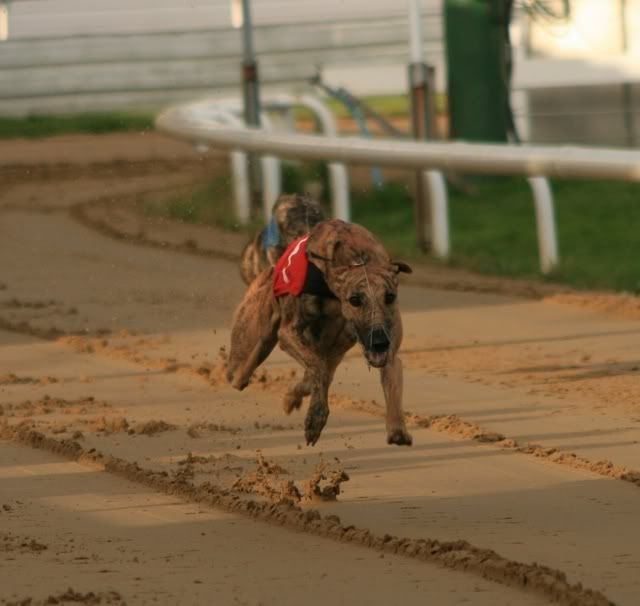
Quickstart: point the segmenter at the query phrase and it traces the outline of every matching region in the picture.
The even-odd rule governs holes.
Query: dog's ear
[[[393,268],[395,269],[396,273],[406,273],[411,274],[413,270],[412,269],[409,265],[403,262],[399,261],[392,260],[391,263]]]
[[[326,240],[319,242],[320,246],[314,244],[313,251],[311,247],[307,248],[308,254],[310,258],[319,269],[326,275],[330,266],[334,264],[335,255],[343,243],[339,240],[336,234],[330,234]]]

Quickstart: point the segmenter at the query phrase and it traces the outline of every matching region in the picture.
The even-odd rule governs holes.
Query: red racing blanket
[[[289,245],[276,264],[274,271],[273,282],[273,290],[276,297],[287,294],[298,296],[302,291],[304,287],[308,269],[307,242],[309,238],[309,233],[295,240]]]

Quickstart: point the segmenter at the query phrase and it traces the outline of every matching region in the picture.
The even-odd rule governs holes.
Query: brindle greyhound
[[[274,268],[268,268],[261,272],[248,288],[234,315],[227,378],[235,388],[241,390],[248,385],[253,372],[269,355],[277,344],[304,367],[304,377],[285,395],[284,408],[287,414],[301,406],[304,397],[311,396],[305,423],[305,436],[308,444],[315,445],[329,416],[328,391],[336,369],[347,351],[359,341],[369,366],[379,368],[386,404],[387,443],[401,445],[411,445],[412,439],[406,428],[402,406],[402,364],[397,354],[402,338],[402,325],[397,301],[398,277],[399,272],[411,273],[411,268],[403,263],[391,260],[381,243],[366,228],[336,220],[328,220],[320,223],[311,229],[306,242],[309,275],[315,276],[315,286],[307,279],[299,295],[275,293]]]

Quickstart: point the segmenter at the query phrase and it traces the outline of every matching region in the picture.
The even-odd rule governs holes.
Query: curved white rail
[[[640,181],[640,152],[599,148],[584,148],[568,146],[549,146],[482,144],[458,142],[438,143],[382,139],[369,140],[353,137],[331,137],[303,134],[267,133],[258,129],[212,128],[210,124],[187,118],[174,109],[170,109],[157,116],[156,124],[159,129],[179,137],[191,140],[203,140],[224,148],[238,148],[250,151],[275,154],[280,157],[324,160],[368,164],[372,163],[393,167],[463,172],[477,174],[544,176],[566,178]]]
[[[325,136],[289,133],[285,134],[245,128],[232,128],[220,123],[214,124],[172,108],[159,115],[156,122],[158,128],[173,135],[194,141],[206,141],[219,147],[263,153],[287,158],[325,160],[334,164],[351,163],[373,164],[426,171],[424,178],[432,193],[432,218],[434,254],[446,258],[450,249],[445,183],[439,171],[479,174],[522,175],[527,177],[534,197],[542,273],[549,273],[558,264],[558,248],[551,189],[546,177],[640,181],[640,152],[624,150],[567,146],[523,146],[467,143],[439,143],[381,139],[367,140],[359,138],[333,136],[329,127]],[[348,217],[348,205],[334,204],[335,212]]]

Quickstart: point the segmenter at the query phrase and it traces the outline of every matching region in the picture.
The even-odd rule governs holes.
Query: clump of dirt
[[[83,419],[82,422],[86,424],[88,430],[97,433],[108,435],[115,433],[129,432],[130,425],[126,418],[122,417],[118,417],[108,418],[104,416],[90,419]]]
[[[64,332],[56,328],[42,329],[33,326],[25,321],[12,321],[5,318],[0,318],[0,329],[36,337],[46,340],[54,340],[65,334]]]
[[[113,358],[122,359],[139,364],[143,364],[153,368],[162,369],[166,368],[169,362],[165,359],[161,360],[155,360],[141,354],[138,345],[131,343],[117,343],[105,338],[100,338],[75,335],[66,335],[58,338],[57,342],[71,348],[77,353],[86,353],[88,354],[99,353],[107,355]],[[121,331],[111,336],[115,339],[127,339],[133,335],[127,331]]]
[[[178,462],[178,469],[173,472],[175,480],[182,482],[193,479],[197,473],[215,477],[222,480],[224,484],[228,483],[230,477],[238,479],[244,470],[243,460],[231,454],[226,454],[220,457],[195,455],[189,451],[186,458]]]
[[[5,404],[5,414],[8,416],[21,416],[25,417],[51,414],[55,413],[62,414],[87,414],[91,411],[97,408],[108,408],[112,407],[108,403],[97,399],[92,396],[71,400],[44,395],[42,398],[34,401],[29,400],[16,404]]]
[[[47,550],[48,546],[38,542],[34,539],[26,537],[21,537],[8,533],[0,532],[0,552],[38,553]]]
[[[183,466],[183,465],[190,466],[197,464],[206,464],[214,461],[217,459],[213,456],[207,456],[195,455],[191,452],[188,452],[186,459],[178,462],[178,465]]]
[[[166,344],[168,337],[163,337],[159,339],[139,338],[133,341],[134,334],[127,331],[121,331],[111,335],[111,339],[103,338],[92,338],[75,335],[67,335],[59,337],[57,341],[62,344],[72,348],[75,352],[92,354],[97,353],[118,359],[123,359],[129,362],[168,373],[185,374],[202,378],[212,386],[226,385],[227,355],[225,348],[221,347],[218,353],[218,361],[202,363],[195,366],[172,357],[152,357],[142,350],[155,350],[161,345]]]
[[[57,594],[53,594],[42,600],[38,600],[30,597],[14,601],[5,602],[6,606],[42,606],[68,604],[70,603],[79,604],[84,604],[90,606],[100,604],[109,604],[119,606],[125,606],[125,601],[118,592],[112,591],[97,593],[92,592],[82,593],[69,588],[65,591]]]
[[[612,462],[607,460],[592,461],[570,452],[565,452],[551,447],[543,447],[539,445],[530,443],[520,444],[512,439],[498,443],[501,447],[512,449],[520,453],[534,456],[537,458],[542,458],[554,463],[591,472],[606,477],[608,477],[628,482],[640,487],[640,472],[631,470],[623,466],[616,465]]]
[[[61,422],[56,422],[49,424],[49,431],[54,434],[59,434],[66,433],[70,431],[70,427],[66,424]]]
[[[158,434],[177,429],[176,425],[160,420],[152,420],[138,424],[128,431],[130,433],[140,435],[154,436]]]
[[[506,437],[496,432],[486,430],[475,424],[465,421],[456,415],[436,415],[425,417],[417,415],[408,415],[408,420],[420,427],[432,428],[440,432],[444,432],[464,438],[478,441],[484,443],[493,443],[503,441]]]
[[[321,455],[320,460],[309,479],[302,482],[301,490],[292,479],[282,479],[282,475],[289,475],[288,471],[276,463],[266,460],[261,452],[257,450],[257,468],[253,471],[240,476],[232,486],[232,490],[265,497],[271,502],[278,503],[285,501],[295,503],[319,501],[335,501],[340,493],[342,483],[349,480],[349,476],[343,469],[339,460],[335,457],[335,465],[329,465]]]
[[[335,501],[340,493],[342,483],[350,480],[348,475],[344,470],[338,457],[334,458],[335,463],[333,467],[325,462],[324,458],[321,456],[320,461],[317,465],[311,478],[304,483],[304,500],[311,501],[317,500],[326,501]]]
[[[282,393],[290,388],[290,382],[296,378],[298,372],[294,369],[286,370],[278,370],[270,369],[268,370],[263,368],[258,370],[251,378],[251,384],[275,393]]]
[[[228,426],[222,424],[207,422],[201,422],[190,425],[187,430],[188,435],[193,438],[201,438],[203,432],[221,432],[228,433],[235,435],[241,432],[241,428]]]
[[[228,367],[228,355],[225,346],[221,346],[218,351],[216,362],[205,362],[193,367],[190,366],[185,372],[199,377],[205,380],[212,386],[227,385],[226,375]]]
[[[0,302],[0,307],[12,309],[43,309],[51,307],[55,307],[62,304],[54,300],[44,301],[30,301],[20,300],[16,298],[12,298],[12,299]]]
[[[168,423],[162,420],[151,420],[133,425],[124,417],[120,416],[110,417],[101,416],[95,418],[82,420],[88,430],[97,433],[108,435],[115,433],[127,433],[130,435],[142,435],[153,436],[168,431],[177,429],[176,425]]]
[[[301,501],[302,495],[292,480],[287,479],[283,480],[280,476],[290,474],[287,470],[275,463],[266,460],[260,451],[257,451],[257,470],[241,476],[232,484],[232,490],[239,492],[266,497],[270,502],[277,503],[284,501],[296,503]]]
[[[178,469],[173,472],[173,476],[176,481],[185,482],[191,480],[195,477],[195,466],[198,464],[206,464],[214,460],[214,456],[206,457],[195,455],[188,451],[187,457],[184,459],[178,462]]]
[[[12,385],[29,384],[33,384],[38,383],[38,380],[31,377],[19,377],[12,373],[7,373],[9,374],[0,375],[0,385]]]
[[[384,409],[374,400],[355,399],[350,396],[342,394],[336,394],[331,396],[330,402],[332,406],[338,407],[345,409],[361,412],[379,417],[384,417]]]
[[[254,424],[254,428],[258,430],[284,431],[297,429],[297,426],[293,425],[294,424],[284,425],[276,423],[261,423],[257,420]]]

